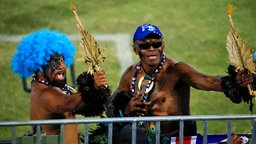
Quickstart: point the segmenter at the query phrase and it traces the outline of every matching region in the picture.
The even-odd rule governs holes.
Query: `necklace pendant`
[[[152,77],[150,76],[152,75],[146,74],[144,77],[144,79],[151,80]]]
[[[145,88],[145,92],[143,93],[147,93],[150,92],[153,87],[154,83],[154,82],[150,80],[148,84],[147,84]],[[141,90],[141,87],[143,80],[144,82],[145,76],[142,76],[139,81],[138,84],[138,89]]]

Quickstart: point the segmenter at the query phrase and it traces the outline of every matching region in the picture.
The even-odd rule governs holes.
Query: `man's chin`
[[[52,81],[51,85],[53,86],[60,87],[64,87],[66,84],[66,79],[62,80],[56,80]]]

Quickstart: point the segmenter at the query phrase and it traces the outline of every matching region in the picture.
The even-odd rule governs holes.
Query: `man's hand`
[[[146,108],[149,104],[144,101],[142,101],[142,94],[139,92],[138,91],[136,96],[131,98],[131,99],[126,107],[124,114],[126,115],[133,116],[144,116],[147,112],[147,108]]]
[[[232,136],[232,144],[241,144],[242,142],[242,138],[239,136],[235,134],[233,135]]]
[[[108,84],[107,79],[105,73],[105,69],[101,69],[103,70],[98,71],[95,73],[94,74],[94,85],[96,89],[105,88],[107,85]]]
[[[253,82],[254,80],[253,74],[246,70],[242,70],[244,71],[239,71],[237,74],[236,79],[235,77],[236,84],[240,86],[241,87],[245,87],[249,84]]]

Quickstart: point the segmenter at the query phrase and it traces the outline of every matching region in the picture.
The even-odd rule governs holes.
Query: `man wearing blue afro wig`
[[[46,65],[47,63],[50,59],[51,55],[56,54],[62,55],[65,61],[66,65],[66,66],[70,66],[73,62],[73,57],[75,53],[75,48],[72,44],[72,42],[68,39],[66,35],[62,34],[57,31],[51,31],[48,29],[43,29],[45,30],[37,31],[35,32],[22,39],[21,43],[19,44],[17,48],[18,52],[13,56],[12,67],[13,72],[14,72],[20,75],[20,77],[24,77],[26,78],[32,75],[35,71],[39,70],[39,71],[43,72],[43,70],[42,66]]]
[[[17,48],[17,52],[13,55],[12,66],[12,70],[20,76],[27,78],[34,74],[31,85],[30,119],[33,120],[58,119],[75,119],[76,114],[81,114],[87,117],[101,115],[105,109],[105,106],[110,94],[110,89],[107,85],[107,80],[104,69],[97,72],[93,75],[86,72],[79,75],[77,79],[78,92],[66,84],[66,68],[73,63],[73,57],[75,53],[75,48],[65,34],[60,33],[57,31],[52,31],[48,29],[44,29],[30,34],[21,41]],[[64,144],[76,144],[80,143],[79,135],[80,135],[79,129],[77,124],[67,124],[65,127]],[[45,135],[56,135],[60,134],[60,125],[41,125],[41,130],[47,134]],[[35,124],[32,128],[34,133],[38,130]]]

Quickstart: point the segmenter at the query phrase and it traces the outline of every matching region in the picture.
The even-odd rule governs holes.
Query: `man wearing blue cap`
[[[210,76],[200,73],[193,67],[187,63],[179,62],[173,59],[167,58],[164,52],[164,48],[165,44],[163,40],[163,35],[156,25],[148,24],[143,24],[136,29],[133,39],[133,49],[135,53],[140,58],[140,62],[131,66],[126,70],[121,78],[119,85],[112,97],[112,99],[107,109],[106,114],[111,117],[121,117],[144,116],[167,116],[190,115],[190,109],[189,105],[190,99],[190,86],[202,90],[223,91],[224,84],[223,81],[223,77],[217,76]],[[137,136],[137,143],[154,143],[155,136],[153,135],[155,131],[154,123],[141,123],[138,125]],[[179,136],[179,122],[167,121],[169,122],[161,122],[161,143],[169,143],[169,136]],[[127,125],[118,127],[120,128],[116,130],[117,143],[131,143],[131,125],[127,124]],[[235,82],[238,87],[246,87],[248,84],[253,82],[253,76],[249,73],[242,71],[237,74]],[[184,135],[186,136],[197,135],[196,122],[194,121],[184,121]]]

